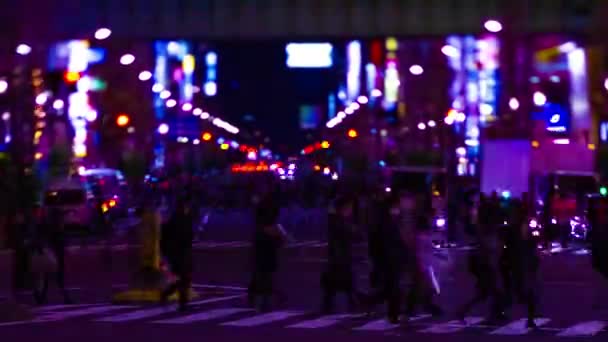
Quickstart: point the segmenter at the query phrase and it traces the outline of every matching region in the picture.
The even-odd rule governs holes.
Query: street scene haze
[[[431,342],[608,341],[608,20],[608,0],[97,0],[21,0],[0,3],[0,342],[131,342],[135,341],[300,342],[427,341]]]

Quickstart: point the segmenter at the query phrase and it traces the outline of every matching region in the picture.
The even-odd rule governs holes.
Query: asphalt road
[[[136,305],[127,307],[110,303],[111,294],[125,289],[138,263],[137,249],[126,246],[112,250],[111,266],[103,261],[99,248],[74,248],[68,252],[67,282],[76,305],[63,307],[58,293],[51,288],[51,302],[48,307],[35,308],[35,321],[0,323],[0,335],[3,341],[81,341],[85,339],[90,342],[105,341],[121,342],[141,339],[153,341],[176,339],[183,341],[198,341],[203,338],[210,341],[277,340],[301,341],[315,339],[326,341],[334,339],[353,342],[380,338],[387,341],[408,338],[425,338],[434,341],[461,341],[464,337],[469,341],[552,341],[556,340],[605,341],[608,337],[608,310],[596,310],[592,308],[595,301],[595,278],[589,264],[589,258],[568,253],[547,256],[542,259],[542,289],[538,331],[529,331],[522,326],[525,315],[522,307],[518,307],[504,323],[490,325],[484,322],[485,310],[483,306],[474,311],[466,324],[455,320],[454,310],[468,299],[472,290],[472,283],[464,267],[464,251],[452,251],[452,265],[441,273],[442,291],[439,301],[446,311],[445,317],[435,318],[416,316],[412,322],[398,326],[387,325],[381,312],[371,317],[346,314],[344,303],[339,303],[337,316],[323,317],[318,313],[320,300],[319,275],[324,265],[324,243],[318,242],[291,246],[284,250],[281,269],[277,277],[277,284],[288,296],[287,302],[268,314],[249,311],[244,305],[244,291],[249,275],[249,249],[244,243],[240,246],[198,246],[195,253],[194,287],[201,295],[188,313],[177,313],[174,308],[155,305]],[[9,274],[11,254],[0,255],[0,274]],[[367,264],[362,260],[359,269],[359,284],[363,289],[366,285]],[[8,293],[9,277],[1,277],[0,295]],[[26,292],[18,298],[23,303],[32,304],[31,296]]]

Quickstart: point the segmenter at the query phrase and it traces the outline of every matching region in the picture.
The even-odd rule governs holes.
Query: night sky
[[[334,68],[324,69],[291,69],[286,66],[286,56],[285,47],[288,42],[242,42],[218,45],[218,105],[226,118],[232,120],[238,125],[242,125],[245,115],[252,115],[256,120],[254,126],[258,127],[272,139],[271,147],[276,148],[283,145],[292,152],[297,151],[305,145],[304,133],[299,126],[299,109],[301,105],[320,105],[323,109],[323,116],[327,115],[327,101],[330,91],[336,93],[340,80],[346,76],[334,62]],[[321,128],[325,124],[326,118],[322,118],[319,124]]]

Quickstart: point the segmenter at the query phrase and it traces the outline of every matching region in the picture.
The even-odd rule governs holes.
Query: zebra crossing
[[[233,249],[246,248],[251,247],[251,241],[201,241],[199,242],[195,242],[192,246],[196,249]],[[304,241],[300,241],[292,242],[286,245],[286,248],[324,248],[327,246],[327,242],[325,242],[318,240],[308,240]]]
[[[447,334],[470,333],[509,336],[521,336],[543,334],[565,339],[576,337],[608,336],[608,321],[595,320],[578,322],[565,326],[560,326],[551,319],[545,317],[537,318],[536,323],[539,328],[533,331],[526,327],[526,318],[521,318],[499,325],[489,323],[482,317],[467,317],[463,320],[445,319],[439,320],[427,315],[413,316],[404,324],[392,324],[382,317],[373,317],[362,314],[341,314],[323,315],[313,312],[298,310],[279,310],[261,313],[249,308],[231,307],[218,307],[217,303],[229,303],[244,295],[227,295],[229,296],[208,298],[192,302],[192,309],[184,313],[177,313],[175,305],[163,306],[117,305],[106,303],[75,305],[56,305],[34,309],[35,318],[27,321],[0,323],[0,330],[19,325],[50,324],[58,322],[76,321],[80,324],[87,322],[99,324],[128,324],[137,323],[170,326],[211,324],[225,327],[245,329],[270,326],[280,329],[347,329],[355,332],[372,334],[397,333],[405,331],[431,335],[436,334]]]

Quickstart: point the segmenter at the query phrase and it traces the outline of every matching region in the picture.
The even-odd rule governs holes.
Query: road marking
[[[491,332],[491,334],[496,335],[524,335],[528,333],[533,329],[526,328],[527,319],[523,318],[506,325]],[[547,318],[536,318],[535,322],[538,327],[545,325],[551,321]]]
[[[287,326],[287,328],[315,329],[328,327],[336,324],[343,320],[353,318],[360,317],[363,315],[349,314],[341,314],[337,315],[332,315],[324,316],[311,320],[304,321],[296,324]]]
[[[471,326],[476,325],[484,321],[484,318],[480,317],[466,317],[464,322],[460,320],[454,320],[444,323],[434,324],[427,328],[418,332],[424,333],[445,334],[457,332],[461,331]]]
[[[391,330],[397,328],[402,325],[398,324],[391,324],[388,320],[384,319],[380,319],[378,320],[372,321],[360,327],[353,329],[359,331],[384,331]],[[413,322],[424,319],[430,317],[430,315],[418,315],[408,319],[408,322]]]
[[[52,322],[65,320],[71,318],[86,316],[96,314],[101,314],[106,313],[112,311],[120,310],[129,309],[135,308],[135,306],[121,306],[105,305],[85,309],[51,312],[45,313],[38,318],[31,322]]]
[[[245,287],[231,286],[216,285],[210,284],[194,284],[191,286],[195,288],[212,289],[220,289],[231,290],[242,291],[246,291],[249,289]]]
[[[291,248],[304,247],[311,246],[311,247],[319,244],[321,242],[319,241],[303,241],[299,242],[295,242],[287,245],[289,246],[286,247]]]
[[[235,308],[225,308],[223,309],[217,309],[193,314],[181,317],[170,319],[155,321],[151,323],[172,324],[187,324],[195,322],[202,322],[211,320],[231,316],[240,313],[253,311],[253,309]]]
[[[177,308],[176,304],[163,307],[154,307],[149,309],[139,310],[132,312],[113,316],[105,317],[95,321],[102,322],[126,322],[148,318],[162,315],[168,313],[174,312]],[[199,305],[231,300],[233,299],[242,297],[242,295],[234,295],[236,296],[231,296],[208,299],[189,303],[191,305]]]
[[[223,326],[251,327],[256,326],[267,324],[288,319],[295,316],[302,315],[304,313],[296,311],[276,311],[251,317],[234,321],[228,322],[221,324]]]
[[[108,303],[97,303],[95,304],[85,304],[71,305],[67,304],[63,305],[53,305],[34,308],[31,310],[34,312],[43,312],[54,311],[58,310],[69,309],[85,307],[89,307],[102,305]]]
[[[562,337],[589,337],[594,336],[603,330],[608,324],[603,321],[588,321],[590,322],[585,322],[572,326],[557,334],[557,336]]]

